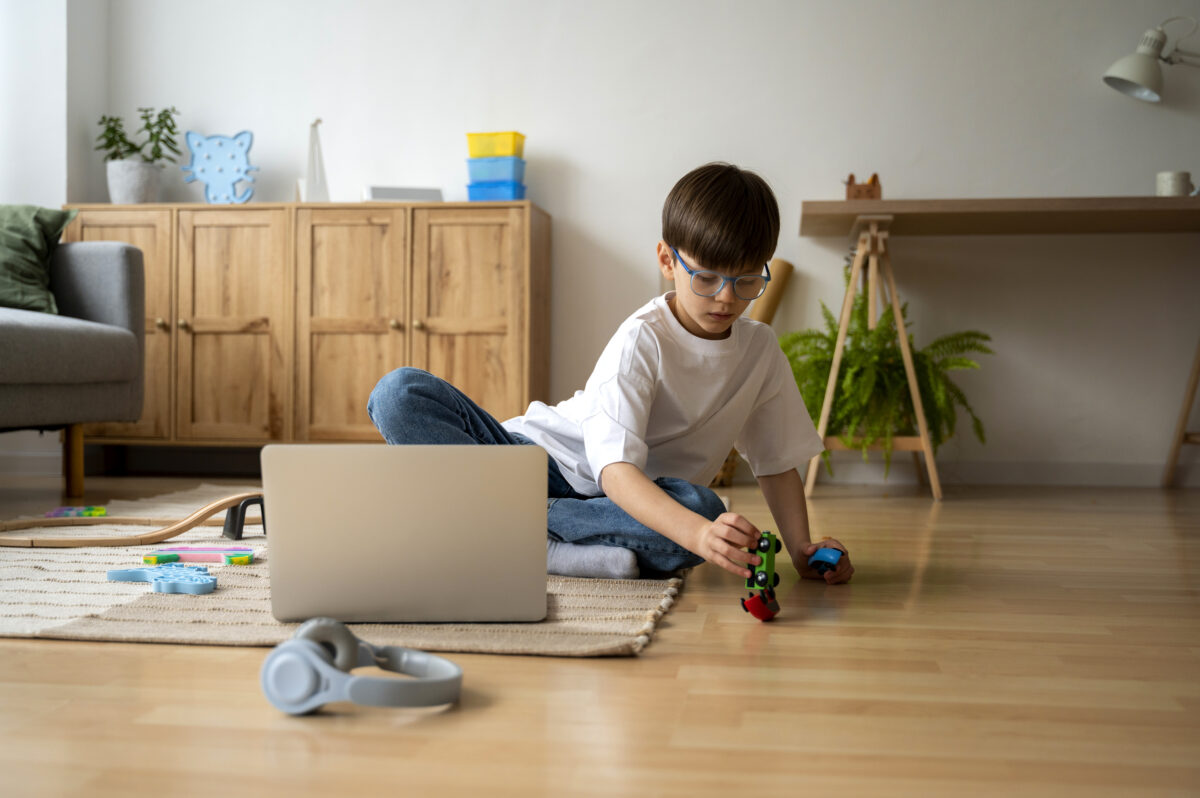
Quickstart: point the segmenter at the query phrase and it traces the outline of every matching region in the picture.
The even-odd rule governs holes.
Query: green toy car
[[[758,552],[761,557],[761,562],[756,566],[752,566],[752,574],[746,581],[746,588],[753,590],[761,590],[778,586],[780,578],[775,569],[775,557],[782,549],[782,544],[778,537],[769,531],[764,531],[758,541],[754,550]]]

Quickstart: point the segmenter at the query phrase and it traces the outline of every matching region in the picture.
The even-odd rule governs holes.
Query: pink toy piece
[[[200,547],[179,546],[157,549],[143,557],[145,564],[153,564],[176,561],[181,562],[213,562],[227,564],[251,564],[254,559],[253,549],[246,547]]]

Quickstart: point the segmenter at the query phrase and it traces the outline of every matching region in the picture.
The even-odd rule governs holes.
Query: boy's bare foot
[[[618,579],[635,579],[640,575],[634,551],[618,547],[595,545],[578,545],[547,539],[547,573],[565,576]]]

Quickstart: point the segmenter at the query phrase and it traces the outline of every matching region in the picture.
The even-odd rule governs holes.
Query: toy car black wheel
[[[781,552],[782,548],[782,544],[780,540],[776,538],[775,543],[775,553],[777,554]]]
[[[765,537],[761,537],[758,541],[756,548],[760,551],[765,553],[769,551],[771,547],[771,541]]]
[[[765,587],[767,583],[768,579],[768,575],[764,572],[760,571],[760,572],[755,573],[754,578],[755,583],[761,587]]]
[[[780,576],[777,572],[773,577],[773,586],[778,586],[780,582]]]
[[[746,599],[741,599],[740,601],[743,611],[749,613],[750,611],[746,604]]]

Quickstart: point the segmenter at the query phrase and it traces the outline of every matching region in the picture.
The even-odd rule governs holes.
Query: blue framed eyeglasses
[[[768,264],[763,264],[767,274],[747,274],[735,276],[726,276],[713,271],[693,269],[687,265],[674,247],[670,247],[677,260],[690,277],[690,286],[695,294],[705,297],[713,297],[719,294],[727,283],[732,283],[735,296],[745,301],[750,301],[758,298],[764,293],[771,278]]]

